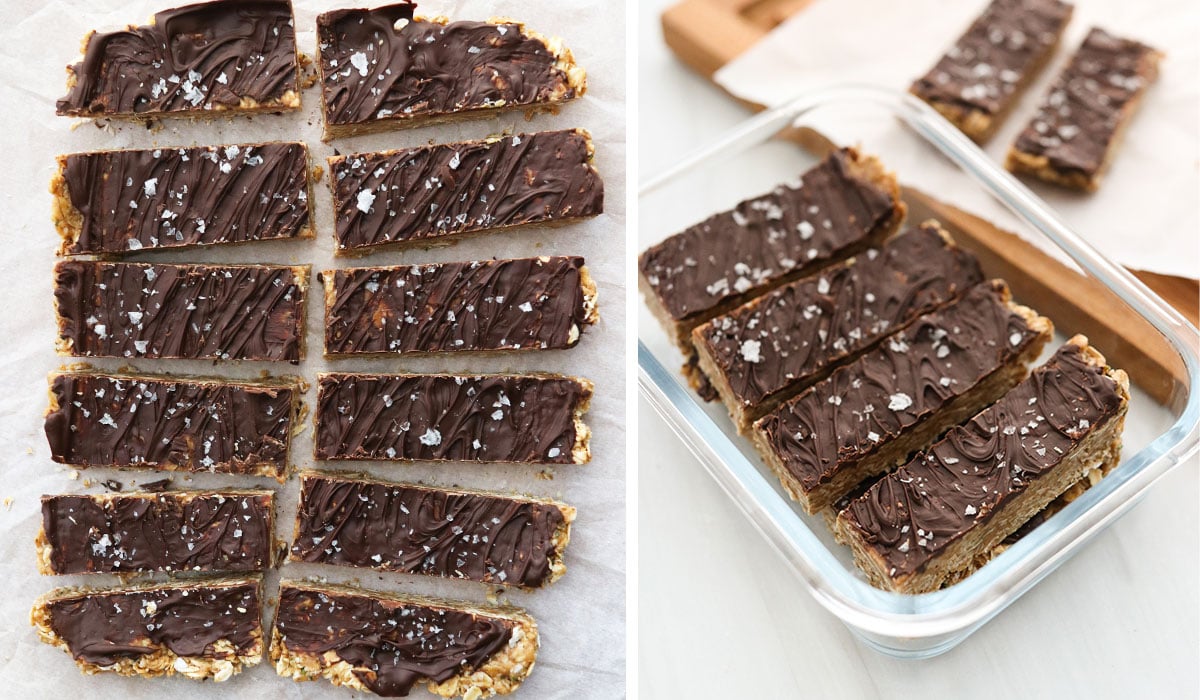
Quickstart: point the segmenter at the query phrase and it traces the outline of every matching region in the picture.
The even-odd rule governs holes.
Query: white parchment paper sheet
[[[1078,1],[1058,52],[984,149],[999,163],[1032,115],[1049,85],[1093,25],[1149,44],[1166,53],[1158,83],[1150,88],[1098,193],[1081,195],[1031,179],[1024,180],[1064,217],[1065,222],[1110,258],[1137,269],[1196,278],[1200,276],[1197,235],[1200,230],[1200,84],[1200,14],[1190,0],[1157,0],[1152,3],[1133,3],[1116,0]],[[737,96],[763,105],[777,105],[802,92],[838,83],[865,83],[906,90],[912,81],[926,72],[984,8],[986,1],[946,2],[939,0],[819,0],[787,21],[717,74],[717,83]],[[836,142],[885,149],[907,140],[898,124],[867,134],[839,127],[839,120],[814,118],[814,124]],[[920,173],[898,173],[901,179],[935,195],[950,183],[922,180]],[[971,210],[982,211],[970,202],[955,202]]]
[[[472,464],[352,465],[376,477],[526,493],[560,499],[579,508],[566,558],[568,575],[549,588],[536,592],[506,591],[500,599],[526,608],[538,621],[543,643],[535,670],[515,698],[612,698],[624,695],[625,631],[624,341],[625,119],[624,13],[601,0],[505,2],[494,0],[439,0],[420,6],[419,14],[475,19],[504,16],[522,20],[539,32],[563,37],[589,75],[588,95],[554,115],[541,115],[527,122],[523,115],[345,139],[334,144],[343,153],[485,137],[495,133],[586,127],[596,140],[596,164],[606,183],[605,214],[584,223],[481,237],[436,250],[380,253],[350,261],[333,258],[331,199],[326,178],[315,187],[317,239],[144,256],[157,261],[311,263],[315,272],[323,268],[561,254],[583,254],[599,286],[601,319],[574,349],[509,357],[405,359],[327,363],[321,358],[323,309],[319,289],[309,297],[308,358],[298,367],[260,363],[135,362],[137,370],[217,373],[242,379],[264,371],[301,375],[312,383],[320,370],[496,372],[549,371],[588,376],[597,386],[587,421],[593,429],[593,461],[588,465],[556,468],[550,480],[536,478],[536,468]],[[167,122],[161,131],[128,124],[105,129],[54,116],[55,100],[65,92],[65,65],[78,60],[80,41],[89,29],[107,30],[145,21],[170,0],[6,0],[0,13],[0,112],[3,116],[0,177],[0,279],[4,279],[0,318],[0,440],[5,446],[0,498],[12,501],[0,510],[0,692],[12,698],[343,698],[360,695],[324,682],[297,683],[278,677],[267,662],[219,685],[186,680],[82,676],[67,655],[38,641],[27,619],[35,597],[58,585],[112,585],[114,577],[43,577],[36,572],[33,540],[40,523],[41,494],[100,491],[99,480],[113,477],[129,486],[163,477],[163,473],[93,470],[77,475],[51,462],[41,426],[47,399],[47,374],[65,362],[53,352],[51,272],[57,239],[51,223],[48,187],[56,154],[93,149],[304,140],[318,165],[335,151],[321,142],[317,89],[306,90],[302,113],[192,124]],[[316,575],[373,587],[482,601],[490,590],[477,584],[289,563],[281,573],[294,578]],[[291,539],[298,488],[294,478],[280,488],[272,480],[204,474],[174,477],[180,487],[267,486],[278,488],[279,536]],[[372,3],[295,0],[297,39],[304,53],[315,53],[315,17],[324,10]],[[314,466],[310,424],[294,444],[293,463],[300,468]],[[273,600],[278,571],[267,576],[266,595]],[[112,369],[125,363],[96,361],[92,364]],[[315,400],[315,388],[304,396],[310,407]],[[433,697],[416,688],[413,697]]]

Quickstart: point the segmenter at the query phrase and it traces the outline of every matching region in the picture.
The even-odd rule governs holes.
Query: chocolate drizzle
[[[852,364],[843,367],[764,418],[757,426],[781,464],[809,491],[929,417],[1000,369],[1013,364],[1042,335],[1029,327],[1023,316],[1007,307],[1008,289],[1001,281],[978,284],[953,305],[937,313],[925,315]]]
[[[718,213],[646,250],[639,259],[639,271],[648,288],[673,320],[705,319],[722,306],[755,296],[787,279],[793,279],[861,249],[878,236],[896,211],[897,203],[889,191],[851,172],[866,160],[851,148],[835,151],[791,184],[781,185],[768,194],[742,202],[729,211]]]
[[[55,297],[59,319],[60,344],[72,355],[84,356],[287,361],[296,364],[300,358],[303,325],[305,276],[303,268],[268,266],[178,265],[68,261],[55,266]]]
[[[926,223],[890,240],[881,250],[872,249],[857,258],[781,288],[696,329],[693,336],[700,351],[707,353],[724,377],[737,402],[747,407],[758,405],[790,389],[800,389],[820,378],[823,371],[874,346],[884,337],[908,325],[919,316],[947,304],[983,279],[976,258],[953,245],[935,223]]]
[[[155,14],[153,24],[105,34],[92,34],[88,39],[82,61],[68,69],[73,78],[67,96],[57,102],[57,114],[71,116],[151,115],[249,107],[292,108],[298,106],[296,48],[290,3],[286,0],[223,0],[184,6]],[[289,92],[296,104],[286,103]]]
[[[570,377],[498,375],[489,376],[321,374],[319,381],[315,446],[317,459],[348,459],[501,462],[545,464],[570,464],[575,462],[576,442],[587,438],[577,434],[576,418],[591,398],[591,384]]]
[[[161,587],[72,594],[45,602],[50,627],[67,646],[76,660],[103,667],[166,650],[180,657],[227,659],[261,652],[262,629],[258,581],[190,585],[176,584]],[[220,641],[230,642],[235,652],[217,651],[214,646]]]
[[[1157,76],[1158,51],[1136,41],[1115,37],[1098,28],[1093,28],[1069,63],[1056,78],[1034,118],[1018,137],[1013,149],[1022,153],[1046,157],[1053,170],[1064,173],[1078,173],[1090,178],[1095,177],[1103,168],[1117,132],[1129,117],[1131,107]]]
[[[975,527],[983,525],[1010,500],[1060,464],[1087,436],[1101,429],[1122,411],[1126,399],[1104,367],[1092,363],[1073,340],[1000,400],[905,465],[875,484],[845,509],[840,518],[882,557],[893,578],[917,572],[948,546]]]
[[[584,326],[594,322],[594,300],[585,294],[583,257],[552,257],[375,268],[343,269],[321,273],[327,287],[326,354],[418,353],[555,349],[576,346]]]
[[[556,542],[559,531],[568,525],[562,507],[555,504],[479,493],[450,491],[424,487],[309,474],[304,477],[291,556],[293,560],[344,566],[368,567],[390,571],[539,588],[554,578],[552,569],[563,555]]]
[[[257,145],[95,152],[60,157],[60,167],[71,207],[82,220],[62,249],[62,254],[119,254],[136,250],[290,238],[311,232],[308,207],[307,149],[300,143],[270,143]]]
[[[262,570],[270,564],[272,545],[271,532],[272,496],[270,491],[262,492],[132,494],[102,496],[66,495],[42,497],[43,534],[49,549],[48,561],[54,574],[163,571],[244,572]]]
[[[316,589],[286,583],[281,585],[276,627],[286,651],[320,657],[331,651],[354,668],[354,676],[374,693],[384,697],[406,697],[417,682],[424,679],[441,683],[459,674],[474,671],[503,649],[512,637],[515,623],[502,618],[437,606],[391,600],[362,593]]]
[[[334,187],[338,247],[342,250],[397,243],[412,243],[485,230],[598,215],[603,211],[603,184],[590,162],[590,140],[585,131],[573,130],[518,135],[494,140],[447,144],[378,153],[366,153],[330,158]]]
[[[556,56],[541,39],[526,35],[519,24],[460,21],[447,24],[414,18],[415,5],[406,3],[376,8],[337,10],[318,16],[318,33],[326,124],[333,125],[362,124],[386,119],[406,120],[488,108],[533,106],[556,103],[576,97],[576,89]]]
[[[268,386],[86,373],[55,374],[50,388],[55,402],[44,423],[53,461],[79,467],[130,467],[280,476],[286,471],[295,399],[293,386]]]

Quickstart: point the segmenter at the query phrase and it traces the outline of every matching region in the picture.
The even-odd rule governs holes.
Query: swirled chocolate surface
[[[358,594],[348,591],[321,589],[286,583],[281,585],[276,624],[285,652],[321,657],[331,650],[341,660],[353,666],[355,677],[377,695],[384,697],[405,697],[422,678],[442,683],[459,674],[477,669],[509,643],[515,624],[506,619],[451,608],[390,600],[364,591]]]
[[[51,629],[65,642],[75,660],[101,666],[109,666],[122,660],[135,659],[165,649],[178,656],[192,658],[231,658],[233,653],[215,650],[216,642],[223,641],[230,643],[239,657],[261,651],[262,629],[259,584],[256,580],[235,582],[190,585],[178,584],[154,588],[66,594],[45,604]]]
[[[1031,122],[1018,137],[1013,149],[1026,154],[1046,157],[1054,170],[1063,173],[1078,173],[1093,178],[1102,170],[1116,133],[1132,117],[1131,106],[1157,77],[1158,51],[1134,40],[1116,37],[1098,28],[1093,28],[1068,64],[1056,78]]]
[[[53,461],[80,467],[130,467],[280,476],[286,471],[288,450],[293,427],[294,388],[290,386],[263,386],[195,380],[107,375],[86,372],[54,375],[50,386],[55,404],[45,418],[45,429]]]
[[[502,375],[485,376],[321,374],[316,413],[315,451],[317,459],[345,459],[503,462],[546,464],[574,464],[577,439],[576,419],[590,399],[591,387],[569,377]]]
[[[806,490],[812,490],[927,418],[998,371],[1019,361],[1020,357],[1039,337],[1022,316],[1007,307],[1008,291],[1003,282],[995,281],[976,285],[958,301],[944,310],[923,316],[851,364],[845,366],[765,417],[758,427],[775,456]]]
[[[102,496],[74,495],[43,496],[42,501],[43,534],[50,549],[49,562],[55,574],[110,572],[182,571],[218,572],[223,571],[247,572],[265,569],[271,562],[272,494],[265,492],[127,494]]]
[[[298,364],[302,342],[305,279],[304,268],[268,266],[183,265],[65,261],[55,267],[55,298],[59,321],[60,342],[69,343],[70,355],[82,356],[285,361]]]
[[[386,119],[412,119],[487,108],[542,105],[576,98],[576,90],[543,40],[523,34],[520,24],[459,21],[446,24],[414,18],[415,4],[403,3],[371,9],[337,10],[320,15],[317,22],[326,124],[335,125],[361,124]]]
[[[720,306],[754,297],[788,279],[793,279],[860,250],[879,235],[898,206],[888,191],[851,173],[852,164],[865,160],[855,149],[844,149],[832,152],[825,160],[799,177],[794,183],[782,185],[765,195],[742,202],[729,211],[719,213],[647,249],[638,260],[641,278],[674,321],[708,318]]]
[[[855,259],[787,285],[702,326],[693,333],[698,350],[709,355],[739,403],[749,408],[790,389],[801,389],[821,377],[822,372],[870,347],[924,314],[947,304],[983,279],[976,257],[943,239],[939,226],[925,223],[890,240],[880,249],[871,249]]]
[[[551,576],[551,564],[563,556],[554,541],[557,531],[567,523],[559,505],[488,494],[448,491],[426,487],[309,474],[303,478],[296,532],[291,551],[293,560],[344,566],[368,567],[384,570],[527,587],[543,586]]]
[[[293,238],[310,229],[307,178],[307,149],[300,143],[270,143],[258,145],[237,145],[171,149],[113,151],[73,154],[59,158],[61,170],[70,204],[81,220],[76,237],[64,248],[64,254],[116,254],[145,249]]]
[[[1031,72],[1040,66],[1057,44],[1073,13],[1073,5],[1059,0],[994,0],[928,73],[913,84],[911,91],[926,101],[958,106],[964,110],[995,117],[1005,112],[1018,95],[1022,85],[1032,78]]]
[[[57,114],[71,116],[149,115],[256,106],[284,107],[280,102],[287,92],[297,93],[297,57],[290,3],[286,0],[221,0],[185,6],[156,13],[153,24],[89,36],[82,61],[68,68],[74,80],[67,95],[57,103]]]
[[[1077,345],[1069,343],[995,404],[948,433],[944,439],[868,489],[866,493],[850,503],[840,517],[883,559],[890,576],[897,577],[919,571],[951,544],[973,528],[984,526],[998,510],[1044,475],[1055,470],[1087,436],[1099,430],[1124,410],[1125,400],[1104,367],[1091,363]]]
[[[594,216],[603,211],[603,183],[590,162],[590,139],[584,131],[574,130],[515,135],[494,140],[444,144],[403,150],[340,156],[329,159],[334,183],[336,237],[340,249],[356,249],[395,243],[416,243],[442,237],[534,223]]]
[[[583,285],[583,257],[549,257],[373,268],[356,268],[322,272],[327,292],[325,354],[426,353],[478,351],[558,349],[576,346],[583,328],[593,322]]]

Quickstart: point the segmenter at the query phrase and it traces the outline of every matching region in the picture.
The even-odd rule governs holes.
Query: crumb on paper
[[[5,497],[2,502],[4,507],[7,511],[11,511],[14,501],[14,497]]]
[[[549,481],[554,479],[554,472],[551,468],[547,468],[540,471],[536,474],[536,478]]]
[[[80,476],[79,470],[72,469],[68,474],[68,478],[72,480],[78,480]]]

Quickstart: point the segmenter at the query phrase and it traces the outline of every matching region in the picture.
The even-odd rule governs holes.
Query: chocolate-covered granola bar
[[[291,6],[289,0],[219,0],[180,7],[155,14],[151,24],[109,33],[90,33],[85,40],[83,60],[68,68],[68,94],[57,102],[58,115],[85,117],[145,118],[165,116],[209,116],[220,113],[280,112],[299,108],[298,65]]]
[[[589,380],[553,375],[378,375],[329,373],[320,375],[317,408],[315,412],[315,454],[317,459],[503,462],[537,464],[581,464],[590,460],[589,427],[582,421],[594,390]]]
[[[212,579],[101,590],[57,589],[39,598],[30,615],[40,640],[70,653],[83,673],[113,672],[120,675],[149,677],[178,674],[197,680],[225,681],[245,668],[260,663],[264,653],[260,578]]]
[[[976,142],[982,143],[989,139],[1007,116],[1023,92],[1049,61],[1073,13],[1073,5],[1059,0],[992,0],[985,10],[927,74],[913,83],[910,92],[930,104]]]
[[[551,584],[565,573],[564,555],[576,509],[553,501],[489,493],[377,481],[359,477],[307,472],[301,476],[301,495],[290,559],[296,561],[358,567],[532,588]]]
[[[42,528],[37,537],[38,565],[42,574],[125,573],[158,571],[179,572],[248,572],[265,570],[272,562],[273,491],[267,490],[226,490],[218,491],[179,491],[86,495],[42,496]]]
[[[601,214],[603,207],[603,182],[591,164],[593,149],[589,134],[580,129],[488,138],[487,140],[424,146],[402,150],[334,156],[329,161],[333,182],[337,252],[369,252],[376,246],[434,245],[468,235],[538,223],[557,223]]]
[[[59,263],[55,269],[55,297],[59,334],[57,346],[59,354],[94,357],[162,358],[283,361],[298,363],[302,354],[308,266],[143,264],[71,260]]]
[[[1020,134],[1007,155],[1006,167],[1013,172],[1031,174],[1043,180],[1079,190],[1096,191],[1145,92],[1157,78],[1161,52],[1137,41],[1117,37],[1093,27],[1069,63],[1056,78],[1034,118]]]
[[[985,408],[1026,377],[1026,366],[1037,358],[1054,330],[1050,321],[1030,309],[1012,303],[1007,285],[996,280],[975,286],[953,305],[922,317],[874,349],[756,422],[753,436],[760,454],[781,480],[785,490],[811,514],[825,509],[864,480],[905,462],[910,454],[928,446],[942,433]]]
[[[287,472],[290,439],[296,428],[300,405],[297,381],[288,379],[254,382],[232,382],[225,380],[106,373],[86,368],[51,375],[50,406],[44,419],[52,460],[79,468],[99,467],[199,471],[269,476],[282,480]]]
[[[58,255],[115,255],[142,250],[311,237],[314,231],[310,220],[307,148],[302,143],[277,143],[138,150],[102,151],[58,156],[58,169],[50,188],[55,197],[53,219],[61,240]]]
[[[906,212],[895,177],[876,159],[848,148],[834,151],[821,162],[792,182],[717,214],[647,249],[639,258],[639,284],[650,310],[685,354],[692,354],[691,329],[706,321],[787,282],[793,281],[881,242],[895,232]]]
[[[386,129],[421,125],[458,118],[494,115],[506,110],[553,111],[562,103],[584,95],[587,77],[560,39],[544,37],[511,20],[495,19],[483,22],[414,17],[416,4],[402,3],[370,9],[336,10],[319,15],[317,25],[326,140]]]
[[[337,585],[283,581],[281,587],[270,652],[277,674],[302,682],[323,678],[336,685],[385,697],[405,697],[418,683],[440,697],[470,700],[513,692],[529,675],[536,660],[539,643],[537,625],[524,611],[511,607],[485,606],[405,594],[385,593]]]
[[[322,272],[326,304],[325,355],[330,356],[516,351],[571,348],[578,343],[584,327],[597,322],[596,288],[581,257],[541,257],[535,258],[427,264],[391,267],[341,269]]]
[[[990,550],[1091,471],[1119,462],[1122,431],[1129,398],[1126,373],[1107,367],[1102,355],[1089,346],[1085,337],[1077,335],[1012,391],[964,425],[952,429],[945,438],[869,488],[838,516],[837,527],[854,552],[856,562],[875,586],[913,594],[937,589],[950,574],[968,567],[977,554]]]
[[[787,285],[712,320],[692,331],[700,368],[706,374],[742,432],[748,432],[752,422],[774,409],[777,405],[827,376],[836,366],[851,361],[920,316],[952,302],[983,279],[976,257],[956,246],[950,236],[935,221],[928,221],[853,259]]]

